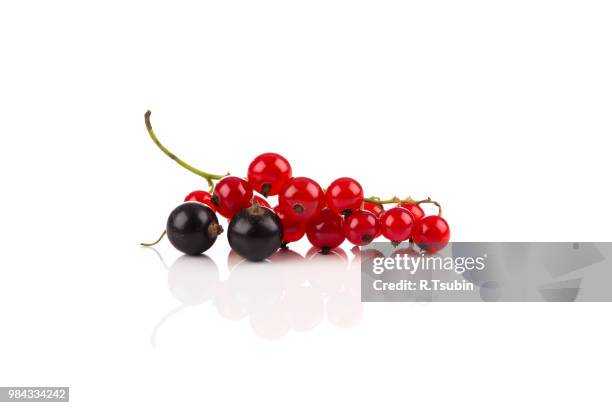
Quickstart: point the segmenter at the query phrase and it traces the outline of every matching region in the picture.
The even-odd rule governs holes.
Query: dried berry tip
[[[261,193],[264,197],[268,197],[269,194],[272,186],[268,183],[265,183],[261,185]]]
[[[364,244],[369,244],[373,239],[372,235],[368,234],[364,234],[362,237],[362,240]]]
[[[253,198],[252,203],[252,204],[247,210],[248,213],[253,216],[260,216],[264,215],[265,212],[262,206],[254,199]]]
[[[214,222],[210,224],[208,228],[208,235],[212,238],[213,238],[220,235],[223,231],[223,227],[217,223],[214,223]]]

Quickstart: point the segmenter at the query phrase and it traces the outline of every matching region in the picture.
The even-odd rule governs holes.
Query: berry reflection
[[[156,253],[168,274],[168,287],[172,294],[181,304],[163,317],[153,330],[151,342],[155,347],[157,335],[167,320],[185,308],[210,303],[222,317],[230,321],[247,320],[252,332],[259,337],[270,340],[279,339],[290,333],[307,333],[325,322],[339,328],[350,328],[359,323],[363,316],[363,306],[360,300],[359,271],[352,268],[360,254],[358,248],[351,251],[355,256],[353,262],[349,262],[349,256],[340,247],[323,256],[318,249],[313,247],[304,256],[290,249],[279,250],[265,262],[254,263],[246,261],[232,250],[227,259],[228,279],[221,279],[217,265],[210,257],[185,255],[178,258],[168,267],[159,253],[153,248],[149,248]]]

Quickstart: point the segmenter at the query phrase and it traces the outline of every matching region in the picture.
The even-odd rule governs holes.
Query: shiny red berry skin
[[[215,186],[212,198],[212,202],[217,205],[220,214],[229,219],[235,215],[241,210],[251,206],[253,197],[253,190],[250,184],[245,180],[241,178],[233,176],[228,176],[220,180]]]
[[[330,184],[326,191],[326,199],[327,207],[336,212],[343,214],[350,214],[350,212],[360,208],[364,197],[364,193],[360,184],[354,179],[346,177],[342,177],[335,180]]]
[[[279,204],[289,209],[292,216],[300,221],[305,222],[317,215],[324,206],[324,194],[319,184],[310,178],[302,177],[296,177],[288,181],[283,187],[279,195]]]
[[[248,169],[247,178],[253,189],[267,197],[279,194],[283,186],[292,176],[292,170],[288,161],[282,156],[276,153],[263,153],[255,158],[250,164]]]
[[[380,230],[379,221],[377,217],[372,212],[364,210],[354,210],[348,218],[344,222],[344,230],[345,236],[349,241],[355,245],[368,245],[376,237]]]
[[[255,195],[253,196],[253,200],[254,200],[261,206],[272,209],[272,207],[268,202],[267,200],[262,197]]]
[[[368,202],[363,201],[363,209],[371,212],[379,218],[379,222],[381,215],[385,212],[384,207],[380,204],[375,204]],[[375,238],[379,237],[382,233],[380,227],[378,233],[375,237]]]
[[[415,222],[418,221],[424,217],[425,217],[425,214],[423,210],[418,204],[414,203],[404,203],[400,205],[401,207],[407,209],[411,214]]]
[[[399,243],[408,240],[413,232],[414,222],[413,216],[408,209],[401,207],[395,207],[386,211],[380,218],[381,230],[383,236],[394,243]]]
[[[212,203],[211,199],[211,195],[208,191],[196,190],[190,193],[185,197],[184,202],[191,201],[196,201],[204,204],[210,207],[215,213],[218,209],[216,205]]]
[[[295,242],[301,239],[305,235],[306,231],[306,227],[304,223],[291,216],[289,211],[285,207],[277,206],[273,209],[280,219],[283,227],[283,243]]]
[[[378,217],[379,217],[385,212],[384,207],[380,204],[376,204],[364,201],[363,204],[363,209],[371,212]]]
[[[429,253],[436,252],[444,248],[450,239],[450,227],[444,218],[436,215],[427,216],[416,222],[413,231],[412,237],[414,241],[420,248]]]
[[[309,241],[312,245],[320,249],[323,253],[327,253],[331,250],[341,245],[345,238],[343,227],[343,217],[328,208],[325,208],[314,218],[309,221],[306,230],[306,234]]]

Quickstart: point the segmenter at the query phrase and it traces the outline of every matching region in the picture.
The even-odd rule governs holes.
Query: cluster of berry
[[[388,200],[381,200],[377,197],[365,198],[361,185],[354,179],[345,177],[334,180],[325,190],[315,181],[306,177],[293,177],[290,163],[282,156],[275,153],[263,153],[250,162],[246,179],[228,175],[217,175],[201,171],[185,163],[161,144],[153,131],[147,111],[145,119],[149,134],[157,146],[180,165],[205,178],[211,188],[210,192],[198,190],[187,195],[184,202],[169,215],[166,231],[171,242],[177,249],[189,254],[201,253],[210,248],[222,230],[216,217],[217,213],[229,220],[228,233],[229,245],[240,255],[249,260],[261,260],[267,258],[282,246],[299,240],[305,235],[312,245],[325,254],[342,244],[345,239],[356,245],[366,245],[381,235],[395,244],[409,240],[416,243],[422,250],[429,252],[439,251],[450,239],[450,228],[442,216],[440,204],[430,199],[419,201],[394,197]],[[438,207],[438,215],[426,216],[420,205],[425,203],[432,203]],[[272,207],[265,198],[278,195],[278,206]],[[385,209],[383,204],[394,204],[393,208]]]

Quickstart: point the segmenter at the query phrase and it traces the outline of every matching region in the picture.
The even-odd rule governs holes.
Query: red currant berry
[[[341,216],[329,209],[325,208],[314,218],[308,222],[306,231],[307,237],[312,245],[320,249],[322,253],[327,254],[331,250],[339,246],[344,241],[345,237],[343,229],[343,220]]]
[[[274,153],[265,153],[256,157],[249,166],[247,178],[254,189],[265,196],[273,196],[278,194],[283,186],[292,176],[292,170],[288,161],[281,155]]]
[[[372,212],[363,210],[354,210],[344,223],[344,232],[347,239],[355,245],[368,245],[376,237],[380,229],[378,219]]]
[[[294,242],[300,240],[304,236],[306,231],[304,223],[291,216],[291,212],[286,209],[287,208],[279,206],[274,207],[274,210],[280,219],[283,227],[283,244],[287,245],[286,244],[290,242]]]
[[[233,176],[229,176],[220,180],[215,186],[213,195],[211,199],[214,204],[218,206],[218,212],[226,218],[231,218],[241,210],[250,207],[253,196],[253,191],[251,186],[246,180]]]
[[[327,207],[336,212],[347,215],[352,211],[359,209],[362,203],[364,196],[363,190],[360,184],[356,180],[346,177],[335,179],[326,190],[326,197]]]
[[[402,207],[395,207],[385,211],[380,220],[382,235],[393,243],[396,244],[409,239],[413,230],[414,220],[410,211]]]
[[[371,212],[378,217],[379,217],[383,214],[385,210],[381,204],[375,204],[370,202],[364,201],[363,204],[363,209]]]
[[[253,196],[253,200],[257,202],[260,206],[272,209],[272,207],[268,202],[267,200],[262,197],[255,195]]]
[[[317,215],[323,207],[324,203],[324,194],[319,184],[310,178],[302,177],[296,177],[288,181],[283,187],[279,195],[279,204],[284,207],[288,208],[294,217],[303,222],[306,222]]]
[[[425,213],[422,208],[418,204],[414,203],[402,203],[400,206],[403,208],[407,209],[411,214],[415,222],[420,220],[421,219],[425,216]]]
[[[445,219],[437,215],[431,215],[423,218],[417,222],[416,222],[412,237],[420,248],[427,252],[436,252],[444,248],[450,239],[450,229],[448,224]]]
[[[380,222],[380,218],[384,212],[384,207],[380,204],[376,204],[364,201],[363,204],[363,209],[371,212],[378,217]],[[375,238],[378,238],[382,233],[381,229],[379,227],[379,231]]]
[[[185,197],[184,202],[191,201],[196,201],[204,204],[210,207],[214,211],[218,210],[216,205],[212,203],[211,198],[211,194],[205,191],[199,190],[195,190],[190,193]]]

